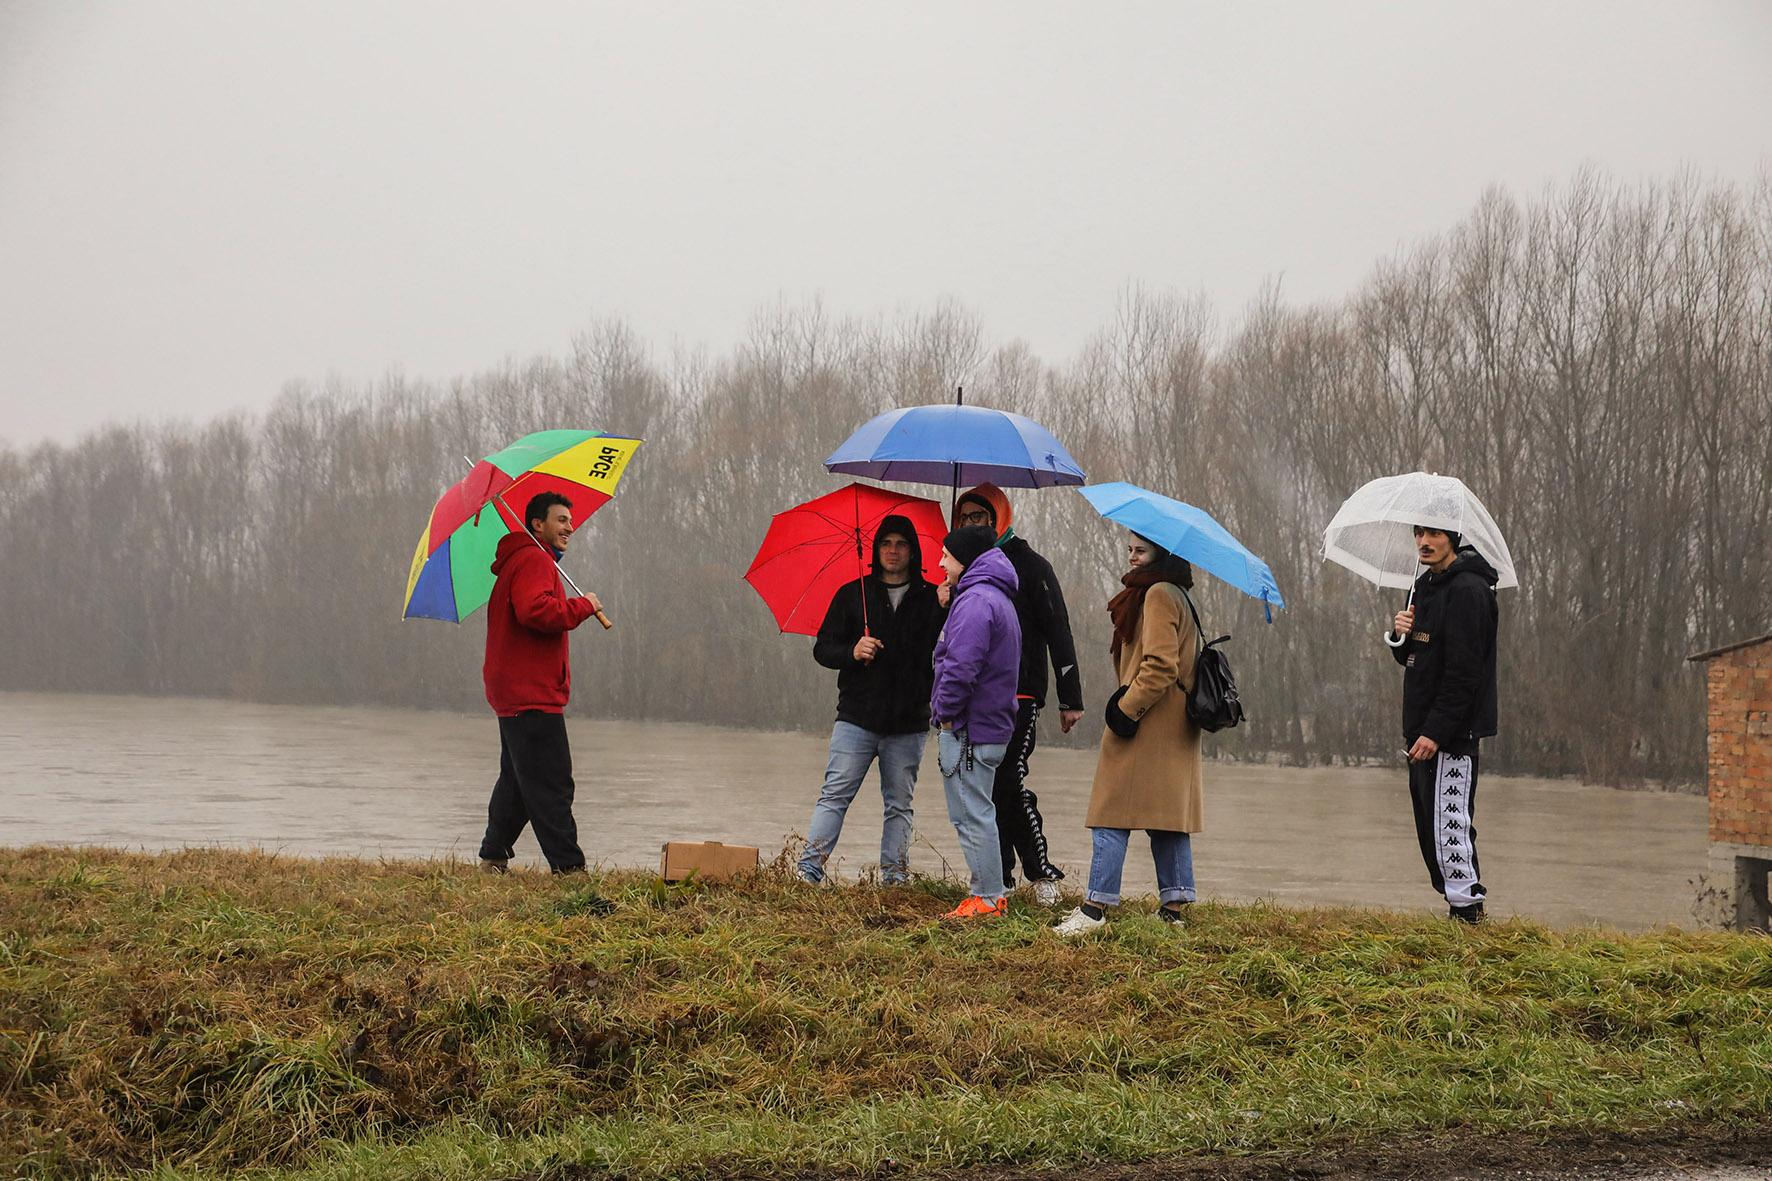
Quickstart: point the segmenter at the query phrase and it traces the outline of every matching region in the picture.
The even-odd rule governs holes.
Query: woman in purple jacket
[[[970,874],[970,895],[943,918],[969,919],[1005,913],[1006,900],[992,788],[1016,721],[1021,635],[1013,600],[1018,578],[1008,558],[996,546],[996,535],[986,526],[971,526],[948,533],[940,556],[952,605],[934,653],[935,671],[931,708],[933,724],[939,728],[938,753],[950,818],[955,825]]]

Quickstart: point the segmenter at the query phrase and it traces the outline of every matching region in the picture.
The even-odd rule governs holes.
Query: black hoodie
[[[1022,633],[1022,651],[1017,696],[1027,697],[1043,708],[1046,703],[1048,661],[1056,672],[1056,696],[1061,710],[1083,710],[1083,698],[1074,642],[1063,594],[1051,563],[1019,536],[999,544],[1017,572],[1018,590],[1014,600]]]
[[[1498,607],[1494,588],[1499,574],[1473,547],[1463,547],[1447,569],[1438,573],[1426,571],[1416,579],[1413,603],[1415,611],[1414,631],[1393,654],[1404,667],[1403,730],[1406,745],[1425,734],[1444,750],[1465,753],[1480,739],[1497,733],[1496,645],[1498,628]]]
[[[905,734],[927,730],[933,678],[933,650],[946,613],[937,600],[935,585],[924,579],[920,543],[911,521],[896,515],[884,518],[875,533],[872,572],[845,585],[835,595],[817,635],[813,654],[819,664],[839,671],[837,719],[879,734]],[[886,585],[878,577],[880,538],[894,532],[910,539],[910,581],[897,610],[893,609]],[[885,645],[870,664],[855,660],[852,650],[863,634],[862,590],[865,586],[867,631]]]

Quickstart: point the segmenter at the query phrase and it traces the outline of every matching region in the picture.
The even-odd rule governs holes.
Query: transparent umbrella
[[[1473,492],[1457,478],[1419,471],[1371,480],[1346,500],[1333,517],[1324,533],[1324,556],[1382,587],[1408,588],[1412,594],[1420,569],[1412,528],[1419,525],[1460,534],[1461,544],[1473,547],[1498,571],[1497,590],[1519,586],[1513,558],[1495,521]]]

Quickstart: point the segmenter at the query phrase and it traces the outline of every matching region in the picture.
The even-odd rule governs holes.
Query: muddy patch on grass
[[[1772,1129],[1681,1129],[1647,1133],[1570,1133],[1503,1136],[1454,1135],[1420,1139],[1398,1144],[1327,1149],[1306,1155],[1168,1159],[1129,1164],[1082,1165],[1058,1170],[1009,1166],[943,1171],[890,1166],[867,1174],[818,1172],[731,1175],[731,1181],[854,1181],[858,1178],[902,1178],[920,1181],[1421,1181],[1676,1181],[1772,1181]],[[609,1181],[607,1170],[567,1166],[502,1181]]]
[[[1466,1136],[1441,1137],[1391,1145],[1350,1147],[1294,1158],[1187,1159],[1059,1170],[991,1169],[948,1175],[966,1181],[1323,1181],[1529,1181],[1645,1181],[1678,1178],[1688,1181],[1743,1181],[1772,1176],[1763,1166],[1772,1160],[1772,1132],[1729,1129],[1627,1134],[1566,1133],[1554,1135],[1484,1137]]]

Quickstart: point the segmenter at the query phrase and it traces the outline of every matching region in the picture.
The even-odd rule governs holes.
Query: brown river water
[[[492,716],[385,709],[274,706],[210,700],[0,693],[0,845],[66,844],[158,850],[195,846],[253,847],[300,856],[475,857],[499,751]],[[1705,802],[1698,796],[1612,790],[1571,782],[1486,776],[1478,796],[1479,845],[1492,914],[1523,914],[1561,926],[1598,924],[1628,929],[1694,925],[1692,905],[1705,859]],[[827,735],[744,731],[694,725],[613,721],[568,715],[578,789],[576,813],[588,858],[607,866],[656,867],[662,841],[713,839],[760,846],[768,857],[806,826],[825,766]],[[1402,909],[1444,909],[1428,886],[1413,834],[1403,768],[1305,769],[1207,763],[1206,830],[1195,837],[1196,873],[1201,896],[1302,906],[1346,904]],[[1087,872],[1090,834],[1083,826],[1094,752],[1044,747],[1035,753],[1032,776],[1054,858],[1079,889]],[[964,869],[945,808],[931,741],[919,779],[913,868],[933,874]],[[877,857],[882,810],[872,776],[851,810],[838,851],[840,874],[853,877]],[[1155,890],[1146,845],[1135,835],[1124,886],[1128,896]],[[540,865],[539,853],[527,832],[518,846],[520,860]]]

